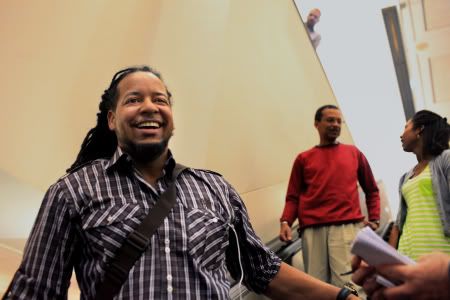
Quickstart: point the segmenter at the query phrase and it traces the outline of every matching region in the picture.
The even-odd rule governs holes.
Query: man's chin
[[[338,139],[340,135],[338,134],[331,134],[329,135],[328,136],[328,140],[334,142]]]
[[[128,151],[131,156],[136,160],[144,162],[148,162],[153,161],[160,157],[161,155],[165,153],[168,147],[168,140],[163,140],[159,142],[149,142],[133,144],[128,147]]]

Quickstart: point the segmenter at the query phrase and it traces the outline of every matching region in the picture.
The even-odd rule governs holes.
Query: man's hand
[[[352,262],[352,269],[355,271],[351,279],[357,284],[362,285],[368,296],[374,300],[385,299],[389,300],[406,299],[450,299],[449,278],[448,274],[449,270],[450,257],[442,253],[433,253],[421,257],[416,265],[402,265],[398,264],[392,265],[382,265],[375,267],[369,266],[362,261],[359,257],[353,257]],[[390,281],[401,283],[398,285],[390,288],[386,288],[378,284],[375,279],[375,271]]]
[[[368,226],[374,231],[376,231],[379,227],[379,221],[368,221],[364,220],[364,226]]]
[[[363,287],[367,294],[372,298],[374,294],[380,294],[383,287],[376,282],[375,271],[376,271],[374,267],[368,265],[357,256],[353,256],[351,263],[352,269],[354,272],[352,276],[352,281],[357,284]]]
[[[421,257],[416,265],[386,265],[377,267],[377,271],[383,276],[390,280],[394,280],[403,283],[395,287],[386,289],[383,294],[386,299],[450,299],[449,277],[448,273],[450,258],[448,255],[441,253],[433,253]]]
[[[280,234],[279,236],[280,240],[285,242],[293,240],[292,239],[292,231],[288,223],[286,222],[282,222],[280,225]]]

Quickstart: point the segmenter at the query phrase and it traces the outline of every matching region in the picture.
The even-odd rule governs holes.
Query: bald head
[[[307,19],[307,26],[311,28],[311,29],[319,22],[321,14],[321,11],[317,8],[313,8],[309,13]]]

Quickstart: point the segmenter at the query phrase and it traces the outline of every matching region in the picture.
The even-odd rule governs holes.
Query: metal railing
[[[292,228],[292,242],[284,242],[280,241],[278,236],[269,241],[266,246],[276,254],[284,262],[291,265],[293,256],[297,254],[301,249],[301,239],[298,234],[298,224]],[[239,288],[237,280],[230,279],[231,286],[230,291],[230,299],[240,299],[240,296],[243,300],[248,294],[252,293],[246,287],[242,285]]]

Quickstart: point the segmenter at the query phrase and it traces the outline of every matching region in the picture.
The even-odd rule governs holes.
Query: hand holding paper
[[[386,242],[371,229],[368,227],[364,227],[357,235],[353,243],[351,251],[354,254],[360,257],[370,265],[375,266],[383,264],[415,264],[415,261],[404,255],[403,255]],[[378,283],[387,287],[396,285],[378,274],[376,279]]]

